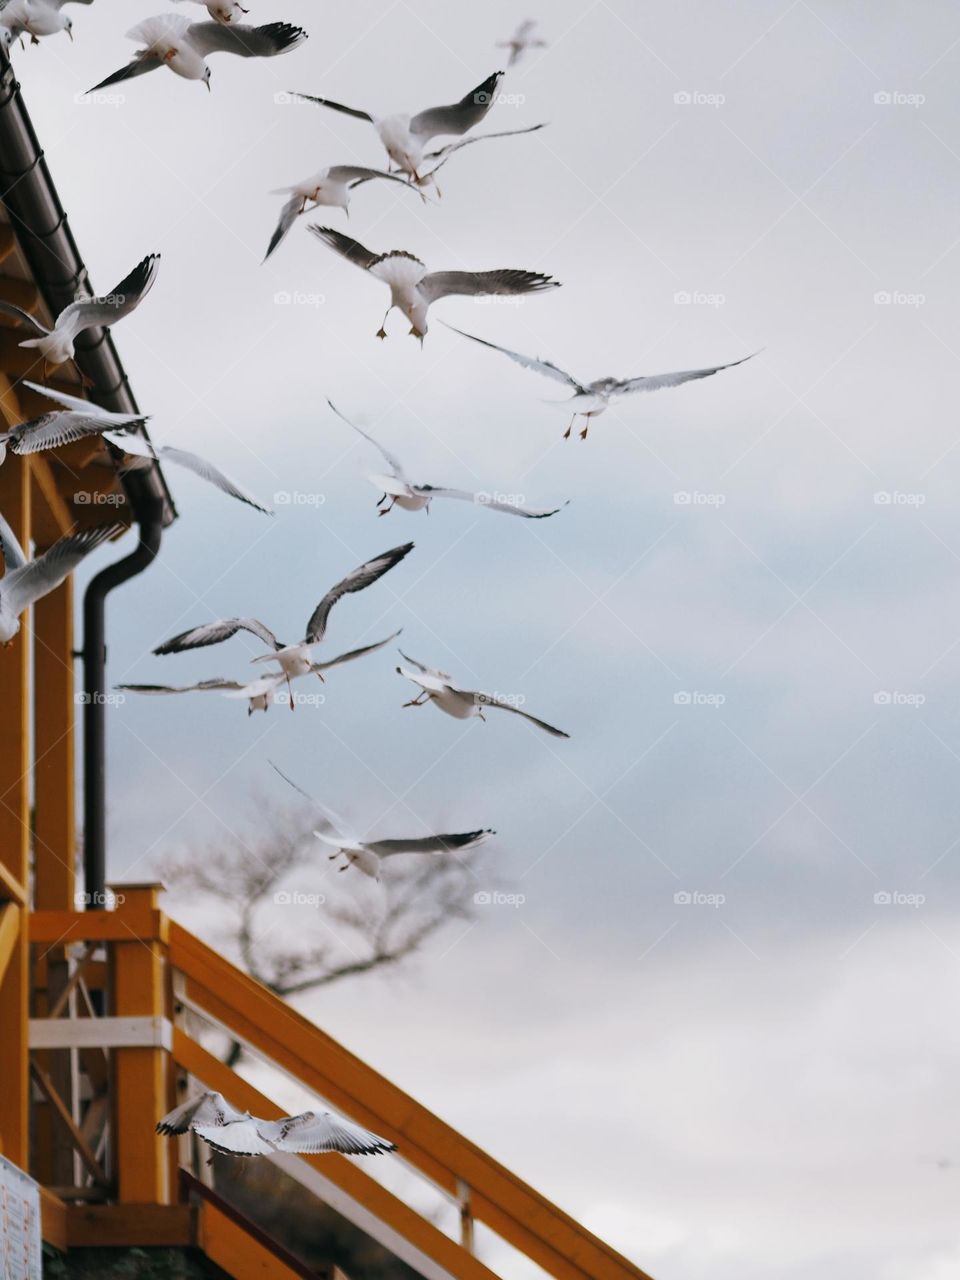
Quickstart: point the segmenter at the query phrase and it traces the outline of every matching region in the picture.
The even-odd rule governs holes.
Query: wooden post
[[[10,646],[0,649],[0,771],[0,863],[25,886],[28,882],[30,841],[29,783],[30,752],[30,716],[29,697],[30,619],[24,616],[20,631]],[[0,1076],[0,1141],[4,1155],[26,1170],[29,1156],[28,1115],[29,1083],[28,1044],[29,990],[29,954],[25,907],[18,907],[18,936],[0,984]],[[10,457],[0,470],[0,510],[29,555],[31,494],[29,460]]]
[[[76,884],[75,770],[73,632],[73,581],[71,577],[54,592],[40,600],[34,608],[34,760],[34,870],[36,910],[75,910]],[[75,1152],[48,1106],[34,1108],[34,1173],[44,1185],[71,1185],[75,1174]],[[75,1123],[79,1123],[76,1050],[57,1050],[43,1055],[42,1066]],[[65,989],[70,975],[64,946],[52,947],[35,972],[37,1013],[45,1014]],[[70,997],[70,1014],[74,1013],[75,997]]]
[[[157,1121],[167,1108],[169,1062],[164,1048],[118,1048],[114,1052],[114,1095],[113,1104],[114,1170],[117,1182],[117,1197],[121,1202],[150,1203],[169,1203],[171,1181],[167,1169],[168,1145],[153,1129]],[[164,942],[136,940],[131,933],[131,940],[112,943],[112,1010],[113,1015],[167,1016],[165,957],[166,948]],[[118,901],[116,915],[132,910],[157,909],[163,885],[155,884],[114,886]]]

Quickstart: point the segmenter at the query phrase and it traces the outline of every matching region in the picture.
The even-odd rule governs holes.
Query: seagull
[[[397,672],[420,687],[421,692],[404,706],[420,706],[432,701],[440,710],[457,719],[465,719],[476,716],[485,721],[484,708],[499,708],[522,716],[553,736],[566,739],[571,735],[554,727],[515,706],[503,696],[463,690],[453,685],[448,674],[424,665],[400,651],[405,661],[411,663],[415,670],[397,666]]]
[[[6,0],[0,6],[0,27],[2,31],[2,42],[8,49],[16,39],[26,34],[30,35],[32,44],[38,44],[40,38],[65,30],[72,41],[72,19],[61,11],[67,0]],[[74,0],[72,2],[90,4],[93,0]]]
[[[249,13],[248,9],[242,7],[237,0],[189,0],[190,2],[199,4],[206,8],[211,18],[216,22],[227,25],[237,22],[239,15]],[[188,0],[174,0],[175,3],[184,3]]]
[[[465,147],[477,142],[532,133],[546,127],[546,123],[542,122],[534,125],[512,130],[483,134],[472,137],[468,137],[427,154],[426,159],[436,161],[431,168],[420,174],[419,186],[432,184],[439,197],[441,193],[436,180],[436,175],[449,159]]]
[[[440,298],[452,295],[486,296],[495,295],[519,295],[539,292],[559,286],[551,277],[521,269],[497,269],[480,272],[458,271],[428,272],[424,263],[406,250],[394,250],[378,255],[349,237],[331,228],[310,224],[308,229],[319,239],[347,259],[389,285],[392,299],[376,336],[386,338],[385,323],[390,311],[396,306],[412,323],[410,333],[422,341],[427,331],[426,315],[430,305]]]
[[[543,39],[536,36],[535,32],[537,24],[535,20],[529,19],[520,23],[512,36],[508,40],[498,42],[496,47],[509,49],[510,53],[507,67],[512,67],[518,63],[529,49],[547,47],[547,42]]]
[[[283,1151],[314,1154],[329,1152],[358,1155],[372,1155],[396,1150],[396,1145],[329,1111],[307,1111],[294,1116],[284,1116],[274,1121],[267,1121],[232,1107],[220,1093],[207,1091],[189,1100],[163,1117],[156,1126],[157,1132],[165,1136],[177,1136],[193,1131],[217,1152],[241,1156],[268,1155]]]
[[[562,437],[568,440],[577,417],[581,416],[586,420],[579,438],[586,439],[591,418],[598,416],[606,410],[612,402],[621,396],[636,392],[648,392],[678,386],[687,382],[708,377],[726,369],[735,367],[754,357],[757,352],[725,364],[698,369],[623,379],[612,377],[604,377],[588,383],[582,383],[549,361],[520,354],[442,322],[456,333],[484,346],[500,352],[525,368],[533,369],[569,387],[574,393],[570,400],[562,402],[571,408],[573,417]]]
[[[251,681],[243,682],[217,677],[203,680],[191,685],[173,686],[149,684],[123,684],[115,686],[118,691],[150,695],[172,695],[195,692],[220,692],[225,698],[248,699],[248,716],[259,710],[266,712],[275,701],[277,692],[282,685],[287,684],[290,695],[289,703],[291,710],[296,710],[296,702],[289,682],[301,676],[315,674],[323,681],[323,672],[381,649],[401,634],[401,628],[383,640],[348,651],[324,662],[311,663],[309,669],[289,678],[281,671]]]
[[[328,405],[338,417],[365,439],[379,452],[391,470],[391,475],[371,474],[366,477],[383,495],[377,504],[380,516],[386,515],[396,506],[411,512],[426,510],[429,515],[430,505],[434,498],[452,498],[467,501],[476,505],[526,518],[539,519],[555,515],[567,502],[553,509],[526,508],[518,502],[497,498],[486,492],[479,493],[427,484],[415,484],[408,479],[400,462],[368,433],[343,415],[329,399]],[[389,505],[382,506],[389,499]]]
[[[268,515],[275,513],[200,455],[171,446],[154,446],[146,441],[133,439],[132,433],[138,431],[149,421],[148,417],[110,412],[91,402],[26,380],[26,386],[63,406],[61,410],[50,412],[0,434],[0,464],[4,459],[7,447],[20,456],[60,447],[77,439],[99,436],[124,455],[121,472],[136,471],[160,460],[184,467],[232,497]]]
[[[127,37],[146,46],[136,51],[131,62],[96,85],[90,92],[139,76],[165,65],[182,78],[203,81],[209,91],[211,73],[204,59],[212,53],[225,52],[245,57],[271,57],[291,51],[308,37],[302,28],[283,22],[276,22],[256,27],[217,21],[194,23],[179,15],[166,14],[144,20],[127,33]]]
[[[223,642],[242,630],[252,633],[274,652],[255,657],[252,662],[277,662],[287,680],[312,672],[313,665],[310,651],[323,640],[330,611],[340,598],[346,594],[366,588],[401,561],[413,548],[414,543],[407,543],[384,553],[359,566],[333,587],[318,604],[308,620],[304,640],[291,645],[284,644],[261,622],[254,618],[233,618],[200,625],[169,639],[153,650],[155,656],[180,652]]]
[[[392,162],[418,184],[427,182],[431,175],[419,173],[423,161],[440,159],[449,148],[444,148],[428,153],[425,148],[432,138],[440,136],[462,136],[484,118],[496,100],[498,88],[504,73],[498,70],[454,104],[426,109],[413,116],[401,113],[379,118],[366,111],[355,109],[325,98],[294,92],[293,96],[365,121],[373,125]]]
[[[159,265],[160,254],[149,254],[108,294],[101,297],[79,298],[67,306],[58,316],[52,330],[48,329],[29,313],[9,302],[0,301],[0,313],[19,319],[31,328],[37,336],[21,341],[19,347],[39,349],[45,365],[57,366],[75,358],[75,339],[85,330],[112,326],[136,309],[155,283]]]
[[[345,873],[353,865],[365,875],[380,882],[382,858],[400,854],[423,854],[440,855],[478,847],[496,833],[493,829],[482,829],[466,833],[433,835],[425,837],[419,837],[366,841],[349,832],[341,819],[302,789],[271,762],[271,766],[280,777],[318,810],[321,815],[318,829],[314,830],[315,837],[334,849],[328,859],[332,861],[343,855],[345,862],[338,870]]]
[[[33,604],[53,591],[72,573],[87,554],[125,530],[122,524],[102,525],[65,536],[55,543],[45,552],[28,562],[19,541],[5,518],[0,514],[0,542],[5,568],[4,576],[0,580],[0,643],[9,644],[20,630],[20,615]]]
[[[284,239],[298,217],[308,210],[308,201],[312,201],[310,210],[323,206],[340,207],[349,217],[350,187],[376,179],[385,179],[416,190],[407,180],[381,170],[359,166],[341,165],[324,168],[292,186],[276,189],[269,194],[285,194],[289,196],[282,209],[279,220],[263,260],[265,262]]]

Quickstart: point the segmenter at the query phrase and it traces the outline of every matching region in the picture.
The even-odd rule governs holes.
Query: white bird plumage
[[[93,0],[3,0],[0,4],[0,38],[7,49],[17,40],[26,34],[30,36],[32,44],[37,44],[41,38],[65,31],[72,41],[73,22],[70,16],[61,12],[66,2],[90,4]]]

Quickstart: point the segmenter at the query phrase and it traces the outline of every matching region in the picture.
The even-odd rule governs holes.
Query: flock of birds
[[[79,296],[58,315],[51,329],[12,303],[0,301],[0,311],[31,332],[19,345],[37,352],[44,382],[26,384],[52,401],[51,410],[0,435],[0,465],[9,452],[23,456],[95,436],[104,443],[107,464],[120,473],[158,460],[183,466],[233,498],[271,516],[274,512],[204,457],[169,444],[157,446],[144,437],[145,415],[113,413],[46,385],[47,371],[75,359],[75,341],[83,330],[109,328],[135,311],[156,283],[160,258],[150,253],[107,296]],[[348,210],[355,188],[377,180],[400,184],[424,202],[430,189],[438,196],[437,172],[457,153],[476,142],[536,132],[542,123],[502,132],[474,134],[497,101],[504,72],[498,70],[453,104],[384,116],[314,95],[293,96],[373,126],[386,155],[385,167],[329,165],[277,193],[286,197],[264,258],[276,252],[302,215],[323,206]],[[208,691],[246,702],[248,713],[269,708],[284,689],[294,710],[293,684],[384,649],[400,632],[329,658],[318,657],[333,606],[346,595],[369,588],[414,550],[408,541],[347,572],[323,597],[308,616],[301,638],[288,643],[256,617],[235,617],[196,625],[155,647],[157,657],[222,644],[241,632],[253,636],[265,650],[252,661],[265,669],[256,679],[234,680],[218,677],[184,685],[124,684],[119,689],[156,696]],[[254,27],[241,21],[248,11],[235,0],[173,0],[203,5],[209,20],[197,22],[170,12],[140,22],[127,33],[138,46],[130,61],[94,85],[94,93],[165,67],[179,77],[212,86],[208,57],[219,52],[254,59],[288,54],[308,38],[302,28],[282,21]],[[432,305],[449,296],[528,295],[550,293],[560,284],[547,274],[515,268],[473,271],[431,269],[407,250],[374,251],[334,228],[311,223],[307,228],[317,241],[386,286],[391,297],[377,336],[385,339],[387,317],[396,308],[409,320],[411,335],[423,343]],[[285,1151],[371,1154],[392,1150],[394,1145],[328,1112],[310,1112],[269,1122],[233,1109],[220,1094],[207,1092],[175,1109],[156,1126],[166,1136],[194,1132],[217,1151],[249,1156]],[[26,609],[54,589],[91,553],[123,528],[111,524],[70,534],[30,561],[1,513],[0,542],[6,572],[0,581],[0,642],[11,643]],[[572,416],[564,437],[582,417],[581,440],[587,437],[590,422],[621,396],[668,388],[710,376],[748,360],[658,375],[581,381],[548,360],[528,356],[456,328],[458,335],[563,385],[571,394],[564,404]],[[379,881],[383,859],[396,854],[444,855],[476,847],[495,833],[489,829],[406,838],[367,839],[280,773],[318,813],[315,835],[341,864]],[[529,520],[554,517],[567,503],[544,508],[410,479],[399,459],[328,401],[331,411],[380,455],[388,470],[368,477],[381,494],[378,513],[428,511],[434,499],[456,499]],[[489,709],[507,711],[557,739],[570,735],[499,696],[461,687],[452,676],[401,653],[403,664],[395,669],[418,691],[404,706],[432,705],[456,720],[484,716]],[[0,36],[6,47],[74,30],[64,5],[93,0],[0,0]],[[511,68],[530,50],[545,47],[533,23],[527,20],[504,42]]]

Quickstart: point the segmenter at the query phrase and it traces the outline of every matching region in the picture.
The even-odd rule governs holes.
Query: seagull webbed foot
[[[382,340],[387,338],[387,334],[383,326],[377,331],[375,336]]]

